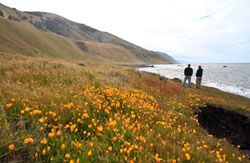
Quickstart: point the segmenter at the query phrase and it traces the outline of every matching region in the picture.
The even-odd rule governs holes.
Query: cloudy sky
[[[24,11],[42,11],[55,13],[65,17],[71,20],[85,24],[100,30],[109,32],[138,45],[150,50],[166,52],[175,58],[181,60],[191,62],[246,62],[250,63],[250,0],[122,0],[64,0],[1,0],[0,2],[11,7]]]

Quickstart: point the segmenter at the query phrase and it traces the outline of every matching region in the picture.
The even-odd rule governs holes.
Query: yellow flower
[[[94,144],[91,142],[89,142],[89,147],[93,147]]]
[[[33,138],[25,138],[24,141],[25,144],[30,144],[34,142]]]
[[[62,135],[61,134],[61,131],[59,129],[56,134],[58,136]]]
[[[29,113],[32,115],[42,114],[42,111],[40,110],[33,110],[33,111]]]
[[[42,123],[48,118],[45,117],[43,117],[39,119],[39,122]]]
[[[9,103],[7,104],[6,105],[7,110],[8,109],[12,107],[13,105],[13,103]]]
[[[8,147],[10,151],[14,151],[15,149],[15,148],[14,144],[9,145]]]
[[[108,151],[112,152],[110,151],[112,151],[112,147],[110,147],[112,146],[108,147]]]
[[[42,151],[42,155],[46,155],[46,149],[43,149]]]
[[[68,154],[65,154],[65,158],[68,159],[70,159],[71,155],[70,157],[70,154],[66,153]]]
[[[186,160],[190,160],[190,154],[189,153],[185,153]]]
[[[64,106],[68,109],[70,109],[73,105],[73,103],[69,103]]]
[[[97,127],[97,130],[100,132],[104,131],[103,130],[103,128],[104,127],[101,126]]]
[[[82,147],[82,144],[77,142],[75,145],[76,148],[78,148]]]
[[[51,138],[55,136],[55,133],[52,132],[47,135]]]
[[[117,137],[113,137],[112,140],[113,142],[117,141],[118,138]]]
[[[91,155],[92,157],[92,151],[88,151],[87,155],[90,157]]]
[[[25,110],[27,112],[31,109],[29,107],[25,107],[24,111]]]
[[[41,144],[47,144],[47,140],[48,139],[44,138],[41,140]]]
[[[61,149],[65,149],[66,145],[65,147],[65,144],[62,144],[61,147]]]
[[[48,153],[50,151],[51,147],[49,145],[47,148]]]
[[[89,118],[89,117],[88,113],[84,113],[83,116],[85,118]]]
[[[159,158],[159,154],[156,154],[154,158],[155,158],[155,160],[157,163],[161,161],[162,159],[163,158]]]

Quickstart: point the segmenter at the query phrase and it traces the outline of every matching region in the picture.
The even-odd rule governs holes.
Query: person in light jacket
[[[199,89],[201,88],[201,84],[203,72],[203,70],[199,64],[198,69],[196,73],[196,88]]]

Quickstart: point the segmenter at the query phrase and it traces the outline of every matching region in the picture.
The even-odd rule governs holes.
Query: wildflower
[[[33,111],[29,113],[32,115],[42,114],[42,111],[40,110],[33,110]]]
[[[156,162],[160,162],[162,159],[163,158],[159,158],[159,154],[156,154],[154,158]]]
[[[61,147],[61,149],[65,149],[66,145],[65,147],[65,144],[62,144]]]
[[[108,147],[108,151],[112,152],[110,151],[112,151],[112,147],[110,147],[112,146]]]
[[[51,132],[47,135],[51,138],[55,136],[55,133]]]
[[[13,103],[9,103],[7,104],[6,105],[7,110],[8,109],[12,107],[13,105]]]
[[[241,161],[242,161],[242,157],[238,157],[238,160]]]
[[[117,137],[113,137],[112,140],[113,142],[117,141],[118,138]]]
[[[27,112],[31,109],[29,107],[25,107],[24,111],[25,110]]]
[[[66,153],[68,154],[65,154],[65,158],[68,159],[70,159],[71,155],[70,157],[70,154]]]
[[[47,140],[48,139],[44,138],[41,140],[41,144],[47,144]]]
[[[49,145],[47,148],[48,153],[50,151],[51,147]]]
[[[21,110],[20,113],[23,114],[26,112],[23,110]]]
[[[37,158],[38,157],[38,153],[36,152],[34,156]]]
[[[10,151],[14,151],[15,149],[15,148],[14,144],[9,145],[8,147]]]
[[[42,155],[46,155],[46,149],[43,149],[42,151]]]
[[[77,142],[75,145],[76,148],[78,148],[82,147],[82,144]]]
[[[43,117],[39,119],[39,122],[42,123],[47,119],[47,117]]]
[[[92,151],[88,151],[87,155],[90,157],[91,155],[92,157]]]
[[[74,103],[69,103],[64,106],[68,109],[72,108],[73,104]]]
[[[58,136],[62,135],[61,134],[61,131],[59,129],[56,134]]]
[[[102,126],[98,126],[100,127],[97,127],[97,130],[101,132],[103,131],[103,127]]]
[[[189,153],[185,153],[186,160],[190,160],[190,154]]]
[[[74,124],[70,126],[70,130],[72,133],[75,129],[76,128],[76,124]]]
[[[25,138],[24,141],[25,144],[30,144],[34,142],[33,138]]]
[[[93,143],[91,142],[89,142],[89,147],[93,147]]]
[[[83,116],[85,118],[89,118],[89,117],[88,113],[84,113]]]

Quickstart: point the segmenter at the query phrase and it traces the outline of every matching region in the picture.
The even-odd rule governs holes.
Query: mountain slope
[[[173,63],[178,63],[175,59],[166,53],[157,51],[157,53],[161,55]]]
[[[0,33],[1,51],[8,52],[15,52],[27,55],[45,55],[57,57],[86,59],[124,63],[169,63],[170,61],[158,54],[147,50],[126,41],[109,33],[100,31],[91,27],[71,21],[52,13],[36,12],[22,12],[12,8],[0,4],[0,19],[1,23],[0,27],[1,31]]]

